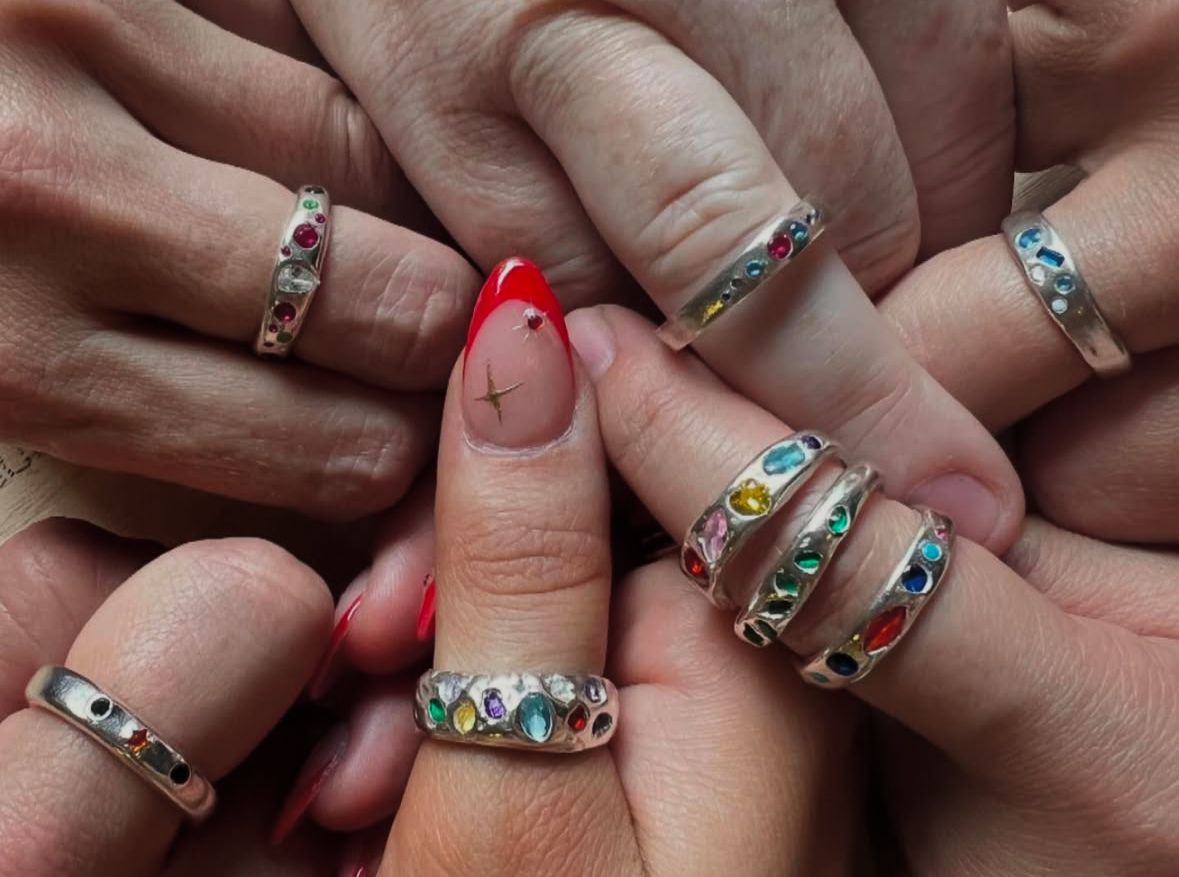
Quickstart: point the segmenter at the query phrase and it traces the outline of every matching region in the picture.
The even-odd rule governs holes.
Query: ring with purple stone
[[[706,597],[719,608],[731,608],[735,605],[720,581],[724,567],[746,541],[792,497],[820,467],[827,458],[838,454],[838,446],[813,430],[794,434],[766,448],[736,476],[714,503],[708,506],[688,530],[680,547],[681,568],[685,575],[701,588]]]
[[[556,753],[575,753],[607,744],[615,731],[620,703],[617,688],[604,677],[589,675],[515,673],[492,675],[429,670],[420,677],[416,691],[414,715],[417,726],[432,738],[449,742]]]
[[[789,547],[765,576],[743,612],[739,613],[734,623],[734,632],[746,643],[762,648],[776,641],[813,592],[839,547],[858,520],[862,507],[879,485],[879,474],[868,464],[860,464],[845,470],[823,496]]]
[[[329,243],[331,207],[328,193],[323,187],[308,185],[297,190],[294,209],[279,244],[266,307],[254,350],[258,355],[287,357],[299,335],[319,285]]]
[[[1012,254],[1022,269],[1025,278],[1048,314],[1098,375],[1110,376],[1122,373],[1129,369],[1131,362],[1128,351],[1107,322],[1069,249],[1057,231],[1043,214],[1033,211],[1022,211],[1009,216],[1003,223],[1004,237]]]
[[[805,681],[826,689],[839,689],[862,679],[899,643],[938,588],[950,563],[953,540],[953,525],[949,518],[930,510],[923,510],[920,530],[905,555],[870,606],[862,621],[847,638],[800,664],[799,670]]]
[[[763,228],[745,248],[741,254],[684,305],[657,330],[658,337],[673,350],[680,350],[691,344],[703,331],[789,265],[826,230],[822,212],[807,201],[801,200],[785,214]]]

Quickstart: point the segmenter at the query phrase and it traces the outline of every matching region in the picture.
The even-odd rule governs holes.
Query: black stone
[[[169,777],[173,784],[177,786],[183,786],[191,779],[191,770],[188,765],[183,762],[178,762],[170,771]]]
[[[763,646],[765,643],[764,639],[752,625],[746,624],[743,630],[743,634],[749,642],[756,646]]]
[[[858,664],[855,659],[845,653],[837,652],[830,655],[826,661],[827,666],[835,673],[841,676],[847,677],[855,674],[859,668]]]
[[[775,615],[785,615],[791,612],[794,607],[793,601],[787,600],[772,600],[766,603],[766,610]]]
[[[96,718],[101,719],[107,717],[110,713],[112,709],[112,703],[107,697],[98,697],[90,703],[90,713]]]
[[[608,713],[603,713],[598,715],[594,721],[592,728],[593,737],[599,737],[609,732],[613,724],[613,719]]]

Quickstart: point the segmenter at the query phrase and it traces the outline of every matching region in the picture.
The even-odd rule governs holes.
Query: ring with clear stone
[[[418,727],[432,738],[455,743],[569,754],[608,744],[617,726],[620,702],[616,686],[601,676],[548,673],[470,674],[430,669],[420,677],[416,691],[414,714]]]
[[[1022,269],[1026,283],[1030,286],[1048,314],[1098,375],[1111,376],[1125,372],[1131,365],[1130,355],[1105,318],[1068,247],[1056,229],[1043,214],[1035,211],[1022,211],[1009,216],[1003,223],[1004,238],[1012,254]]]
[[[301,331],[315,294],[321,283],[321,274],[329,244],[331,223],[330,200],[325,188],[306,184],[297,191],[295,206],[279,244],[266,307],[254,349],[259,355],[283,357],[288,356]]]

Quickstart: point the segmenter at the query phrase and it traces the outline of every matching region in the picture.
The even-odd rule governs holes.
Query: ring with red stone
[[[700,587],[708,599],[719,608],[731,608],[735,605],[720,581],[724,567],[746,541],[782,507],[809,479],[826,459],[838,454],[838,446],[820,434],[809,431],[794,434],[763,450],[726,488],[716,501],[707,507],[688,530],[680,547],[681,568],[685,575]]]
[[[706,329],[800,256],[825,230],[822,212],[804,199],[759,232],[736,259],[684,305],[657,330],[657,336],[673,350],[680,350],[689,345]]]
[[[573,753],[608,744],[616,728],[620,703],[617,688],[601,676],[521,673],[492,675],[429,670],[420,677],[416,693],[414,714],[417,725],[431,738],[450,742],[557,753]]]
[[[868,464],[860,464],[845,470],[823,496],[787,550],[765,576],[743,612],[739,613],[734,623],[735,634],[744,641],[759,648],[766,647],[779,638],[787,625],[803,606],[824,574],[840,545],[852,530],[865,503],[879,485],[879,474]]]
[[[947,517],[930,510],[923,510],[920,530],[904,556],[871,605],[863,620],[845,640],[824,650],[800,665],[800,672],[806,681],[823,688],[838,689],[863,679],[903,638],[938,588],[950,563],[953,539],[953,524]]]
[[[287,357],[299,335],[320,282],[330,237],[330,199],[324,187],[307,185],[298,190],[294,209],[279,245],[265,312],[254,350],[258,355]]]
[[[125,706],[81,675],[61,666],[44,666],[34,674],[25,691],[29,705],[46,710],[87,735],[134,773],[160,792],[196,823],[212,814],[216,798],[212,785],[196,771],[187,760]]]

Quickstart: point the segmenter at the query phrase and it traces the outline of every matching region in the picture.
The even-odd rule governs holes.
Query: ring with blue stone
[[[868,464],[859,464],[845,470],[823,496],[786,551],[769,570],[752,596],[745,610],[738,614],[734,623],[734,631],[742,641],[762,649],[778,640],[789,622],[794,618],[813,592],[838,549],[859,519],[863,506],[878,487],[880,480],[878,472]]]
[[[719,608],[728,609],[735,605],[722,583],[722,574],[728,562],[751,536],[772,517],[819,469],[824,461],[839,454],[838,446],[825,436],[812,430],[791,435],[764,449],[739,473],[714,502],[707,507],[689,528],[680,547],[680,563],[682,572],[697,585],[711,602]]]
[[[932,510],[923,510],[920,530],[903,557],[887,580],[861,621],[847,637],[802,663],[799,670],[804,680],[822,688],[839,689],[863,679],[903,638],[934,594],[946,574],[951,558],[954,537],[952,520]]]
[[[416,692],[414,714],[418,727],[433,739],[467,744],[558,753],[575,753],[607,744],[616,730],[620,703],[616,686],[601,676],[545,673],[473,674],[429,669],[420,677]]]
[[[1010,250],[1023,272],[1024,277],[1049,315],[1097,374],[1107,376],[1122,373],[1130,367],[1130,356],[1125,346],[1106,320],[1068,247],[1056,229],[1043,214],[1035,211],[1022,211],[1009,216],[1003,223],[1004,236]]]
[[[825,230],[822,212],[806,200],[801,200],[786,213],[761,229],[738,256],[657,330],[657,336],[673,350],[680,350],[691,344],[702,332],[799,257]]]

